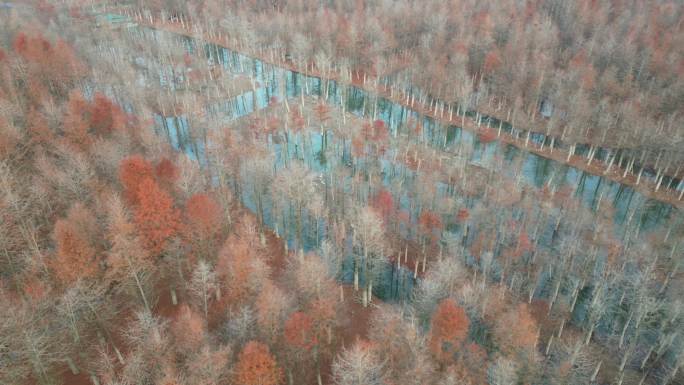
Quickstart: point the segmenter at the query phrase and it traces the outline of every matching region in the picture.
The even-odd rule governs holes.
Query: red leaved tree
[[[240,353],[234,372],[234,382],[238,385],[274,385],[281,384],[283,380],[283,373],[266,345],[256,341],[249,341]]]
[[[508,311],[499,317],[496,323],[494,330],[494,337],[500,347],[501,351],[507,354],[519,353],[524,357],[531,357],[535,352],[538,336],[539,329],[536,321],[532,315],[527,304],[520,304],[515,308]]]
[[[185,354],[199,350],[202,346],[206,335],[206,327],[201,315],[192,310],[188,305],[184,304],[180,306],[179,314],[173,321],[170,328],[175,344],[177,350]]]
[[[124,196],[129,204],[138,204],[138,188],[143,180],[147,178],[153,178],[155,173],[152,164],[139,155],[133,155],[122,160],[119,167],[119,178],[124,190]]]
[[[501,66],[502,62],[498,48],[488,52],[484,59],[483,66],[483,70],[484,74],[488,75],[497,70]]]
[[[111,102],[107,97],[100,93],[96,93],[93,99],[90,116],[90,126],[98,135],[107,135],[124,127],[126,118],[124,111],[117,105]]]
[[[440,363],[447,364],[453,360],[455,354],[466,339],[468,334],[469,320],[464,310],[460,307],[451,299],[445,299],[439,305],[432,318],[429,346],[432,352]]]
[[[96,226],[96,222],[91,212],[81,204],[77,204],[69,210],[67,218],[58,220],[54,226],[53,238],[56,244],[56,258],[52,261],[51,266],[57,280],[64,284],[68,284],[79,279],[93,278],[100,271],[96,257],[97,251],[94,245],[94,230]]]
[[[46,53],[51,52],[51,44],[41,36],[29,37],[25,33],[21,32],[15,36],[13,43],[14,51],[27,61],[41,61],[45,60]]]
[[[255,306],[257,315],[257,324],[264,339],[269,342],[275,342],[280,335],[283,325],[292,302],[287,292],[281,289],[269,279],[266,279],[261,286],[260,292],[256,300]]]
[[[372,143],[374,149],[376,154],[380,154],[384,153],[385,149],[385,144],[389,135],[389,132],[383,120],[376,120],[371,123],[365,123],[361,132],[362,137],[366,143]]]
[[[295,312],[286,320],[284,328],[284,338],[287,348],[287,356],[288,376],[291,383],[293,376],[293,372],[298,380],[303,383],[313,383],[311,376],[313,372],[311,364],[315,364],[317,377],[320,378],[320,352],[317,348],[318,342],[314,325],[314,318],[303,312]]]
[[[432,243],[436,243],[439,239],[441,235],[442,226],[443,226],[440,216],[436,213],[429,210],[423,210],[420,215],[419,220],[419,230],[426,238],[430,239]]]
[[[34,108],[31,108],[27,115],[27,127],[32,143],[37,144],[46,144],[51,143],[54,139],[54,134],[50,129],[49,124],[45,116],[38,110]]]
[[[373,207],[377,209],[380,213],[385,221],[386,225],[389,225],[389,220],[390,216],[394,210],[394,199],[392,193],[382,188],[373,199]]]
[[[253,271],[252,262],[254,255],[252,250],[245,240],[232,234],[227,238],[218,255],[217,268],[218,276],[226,294],[223,298],[223,304],[221,307],[239,304],[249,298],[253,293],[250,287],[250,277]]]
[[[179,171],[177,166],[170,160],[164,157],[155,167],[155,172],[158,181],[162,187],[169,191],[173,191],[173,186],[178,178],[179,176]]]
[[[486,144],[492,142],[496,139],[497,135],[495,131],[493,129],[489,128],[483,128],[479,134],[478,133],[478,138],[481,143]]]
[[[205,193],[199,193],[190,197],[187,202],[185,212],[186,223],[185,234],[189,241],[200,255],[209,256],[213,248],[216,237],[222,226],[222,210],[218,203],[209,195]]]
[[[90,107],[87,101],[79,91],[74,90],[70,92],[66,111],[63,118],[63,127],[64,135],[71,144],[82,150],[87,149],[92,142],[93,139],[89,132],[89,115]]]
[[[330,119],[330,107],[324,102],[320,103],[314,107],[314,110],[318,119],[321,123],[322,126],[326,121]]]
[[[324,341],[328,344],[321,347],[328,349],[328,353],[331,353],[333,348],[333,328],[337,325],[338,319],[337,312],[340,308],[340,305],[336,298],[335,300],[325,298],[314,300],[309,306],[308,312],[312,319],[314,332],[318,341]],[[318,349],[322,351],[326,349]]]
[[[295,133],[296,133],[302,130],[306,124],[306,121],[300,109],[295,107],[290,110],[290,130]]]
[[[301,312],[294,312],[285,323],[284,334],[287,344],[296,349],[308,351],[316,345],[317,339],[313,329],[313,319],[305,313]]]
[[[176,235],[180,226],[180,217],[179,213],[173,205],[171,197],[163,190],[158,185],[152,178],[145,178],[138,187],[137,194],[137,202],[135,220],[137,226],[141,233],[145,246],[150,253],[154,255],[159,255],[163,251],[167,241],[171,238]]]

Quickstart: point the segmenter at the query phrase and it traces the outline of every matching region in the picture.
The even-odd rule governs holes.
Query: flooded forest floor
[[[647,197],[667,203],[679,208],[684,208],[684,202],[681,195],[678,191],[668,188],[661,188],[656,191],[656,183],[646,178],[640,178],[632,171],[627,172],[615,164],[611,166],[602,161],[596,159],[590,162],[586,157],[575,155],[568,157],[568,151],[561,149],[538,145],[524,137],[517,137],[508,133],[498,131],[484,125],[479,125],[472,118],[466,117],[452,116],[436,106],[432,108],[424,103],[420,103],[415,100],[411,103],[398,95],[392,96],[386,87],[369,82],[364,74],[355,71],[349,84],[387,99],[442,123],[457,125],[472,132],[482,135],[494,136],[498,140],[504,143],[512,145],[520,149],[560,163],[569,165],[578,169],[633,188]],[[246,51],[240,47],[234,47],[225,37],[194,29],[189,25],[182,25],[176,22],[163,22],[135,19],[141,24],[149,27],[196,38],[240,52]],[[303,69],[290,62],[279,60],[271,55],[250,51],[244,53],[270,64],[276,65],[289,70],[311,76],[345,82],[339,74],[330,73],[324,74],[309,66]]]

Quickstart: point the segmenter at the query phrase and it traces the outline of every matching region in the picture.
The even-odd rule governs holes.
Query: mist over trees
[[[136,1],[33,1],[0,3],[0,308],[0,384],[296,385],[636,384],[666,385],[684,383],[684,280],[681,272],[684,253],[684,6],[672,1],[351,1],[293,1],[173,0]]]

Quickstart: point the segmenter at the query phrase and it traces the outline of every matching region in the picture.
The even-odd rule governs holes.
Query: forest
[[[107,0],[17,0],[0,3],[0,385],[684,385],[684,3],[676,0]]]

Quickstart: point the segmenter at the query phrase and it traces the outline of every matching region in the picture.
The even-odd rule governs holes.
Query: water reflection
[[[647,198],[632,188],[495,140],[484,142],[476,135],[455,125],[445,125],[394,102],[352,86],[343,86],[332,80],[326,81],[265,63],[219,46],[198,42],[191,38],[141,27],[139,32],[154,39],[156,34],[169,34],[180,40],[189,53],[197,51],[205,52],[209,61],[222,66],[227,72],[250,76],[259,87],[234,97],[204,106],[203,114],[218,121],[229,122],[267,107],[273,98],[293,99],[314,96],[326,99],[328,103],[342,107],[346,111],[359,117],[382,120],[393,138],[401,135],[455,157],[464,157],[468,164],[520,179],[525,184],[539,188],[559,189],[565,186],[574,186],[574,194],[585,207],[593,210],[609,201],[614,212],[614,231],[617,239],[624,237],[629,223],[638,222],[640,232],[658,230],[673,216],[682,214],[671,205]],[[338,165],[347,165],[353,175],[350,146],[331,132],[326,134],[312,133],[292,133],[286,138],[276,135],[268,138],[273,154],[274,170],[278,170],[298,158],[326,180]],[[206,165],[206,135],[194,135],[187,116],[159,116],[156,124],[172,145]],[[413,272],[388,263],[382,271],[376,293],[382,298],[403,300],[410,297],[414,283]],[[389,149],[378,161],[383,184],[388,186],[400,180],[408,187],[417,184],[418,174],[404,165],[392,162],[393,149]],[[294,220],[275,213],[270,198],[259,204],[253,188],[246,186],[241,196],[244,204],[253,211],[261,210],[266,226],[284,229]],[[317,250],[325,236],[326,224],[319,220],[305,220],[302,241],[304,250]],[[441,243],[454,239],[463,244],[463,250],[475,241],[475,234],[467,232],[464,225],[447,222]],[[553,249],[558,227],[551,223],[538,231],[538,246]],[[412,204],[408,193],[397,198],[402,209],[416,219],[421,206]],[[353,259],[349,253],[344,262],[340,279],[347,282],[352,281]],[[439,196],[453,196],[458,193],[440,181],[436,189]],[[485,116],[485,123],[511,131],[510,125]],[[283,233],[290,247],[296,247],[295,231]],[[470,209],[474,207],[480,197],[460,197]],[[548,138],[532,133],[530,141],[548,144]],[[423,126],[419,133],[413,133],[406,127],[417,122]],[[351,176],[340,182],[351,194]],[[474,265],[480,262],[466,253],[464,262]],[[544,292],[544,274],[539,277],[539,291]],[[578,145],[577,154],[584,154],[588,149]],[[491,272],[495,276],[499,273],[500,267],[495,264]],[[342,148],[341,154],[330,151],[327,147]],[[557,147],[563,144],[555,141]]]

